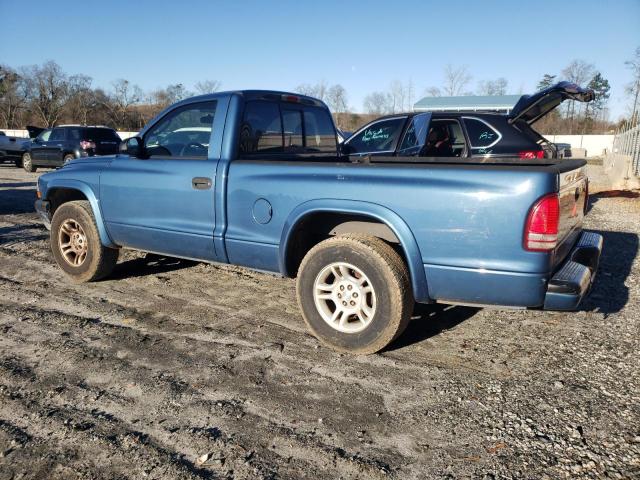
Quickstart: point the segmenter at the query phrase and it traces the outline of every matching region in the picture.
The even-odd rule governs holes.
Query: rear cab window
[[[248,156],[259,154],[276,154],[287,153],[300,154],[337,153],[337,140],[334,127],[329,113],[325,108],[294,103],[263,100],[251,100],[246,103],[240,130],[239,150],[241,155]]]

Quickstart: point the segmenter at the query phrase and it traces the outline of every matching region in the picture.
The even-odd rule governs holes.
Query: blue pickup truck
[[[589,193],[584,161],[552,159],[350,156],[341,152],[332,118],[326,105],[315,98],[273,91],[236,91],[194,97],[175,104],[158,115],[137,136],[126,141],[117,155],[72,160],[56,171],[42,175],[38,181],[36,208],[50,229],[53,257],[74,282],[85,282],[107,277],[114,267],[121,247],[202,261],[229,263],[297,278],[297,294],[301,312],[312,333],[336,350],[365,354],[380,351],[401,334],[411,317],[415,302],[564,310],[575,309],[593,284],[602,247],[602,236],[581,230]],[[406,141],[421,142],[416,135]]]

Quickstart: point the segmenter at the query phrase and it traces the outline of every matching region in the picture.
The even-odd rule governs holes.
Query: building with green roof
[[[427,97],[423,98],[414,104],[413,111],[446,111],[465,112],[492,111],[508,113],[522,96],[520,95],[475,96],[471,95],[469,96],[435,97]]]

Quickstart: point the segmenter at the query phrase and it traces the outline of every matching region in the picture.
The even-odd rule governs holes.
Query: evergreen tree
[[[550,86],[554,84],[555,82],[556,75],[545,74],[540,82],[538,84],[536,89],[541,90]]]

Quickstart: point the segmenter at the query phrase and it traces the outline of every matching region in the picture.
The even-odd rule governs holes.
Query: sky
[[[303,83],[341,84],[347,90],[350,107],[361,112],[364,97],[373,91],[385,91],[393,80],[413,83],[417,102],[429,86],[442,86],[444,65],[466,66],[474,78],[468,89],[475,90],[480,81],[504,77],[509,81],[509,93],[531,93],[544,73],[557,74],[574,58],[592,63],[611,83],[610,116],[614,120],[625,112],[624,87],[632,78],[624,63],[640,44],[640,0],[584,1],[519,0],[357,1],[341,0],[289,1],[91,0],[0,0],[0,62],[14,68],[54,60],[69,74],[85,74],[93,77],[93,86],[108,89],[113,81],[122,77],[149,91],[182,82],[189,90],[200,80],[219,80],[223,91],[250,88],[290,90]]]

